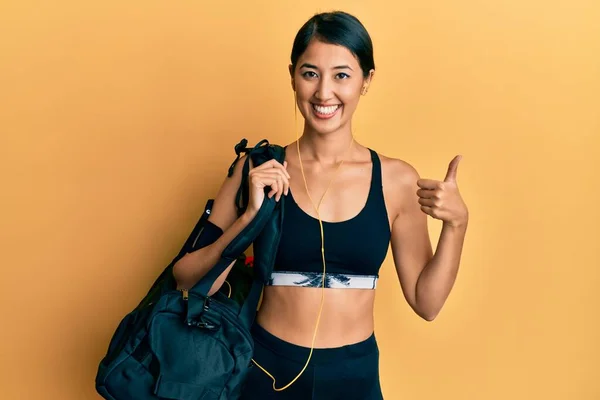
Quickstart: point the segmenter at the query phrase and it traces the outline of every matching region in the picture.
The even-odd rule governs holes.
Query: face
[[[290,65],[290,72],[292,79],[292,85],[296,93],[298,107],[305,120],[305,124],[317,133],[322,134],[334,132],[349,125],[360,98],[363,88],[367,88],[371,81],[374,71],[370,71],[368,77],[364,78],[362,70],[358,61],[346,47],[321,42],[313,39],[297,63],[295,72]]]

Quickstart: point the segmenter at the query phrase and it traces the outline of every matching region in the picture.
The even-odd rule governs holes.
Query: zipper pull
[[[183,300],[186,301],[188,301],[189,295],[188,289],[183,289],[181,290],[182,292]]]

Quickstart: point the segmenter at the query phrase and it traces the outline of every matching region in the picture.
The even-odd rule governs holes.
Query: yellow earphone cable
[[[252,358],[252,362],[267,375],[273,380],[273,391],[282,391],[290,387],[304,372],[308,366],[312,357],[317,334],[320,321],[324,304],[326,269],[324,242],[324,230],[319,210],[323,200],[340,168],[344,161],[344,159],[339,163],[325,191],[320,200],[318,205],[315,204],[309,192],[306,178],[300,154],[299,139],[298,132],[296,128],[297,122],[297,117],[296,98],[294,103],[295,111],[295,126],[297,150],[302,174],[307,194],[317,215],[319,221],[321,237],[321,251],[323,266],[322,289],[321,300],[310,350],[308,358],[304,366],[297,376],[288,384],[281,388],[276,387],[276,378],[256,361]],[[353,142],[354,144],[354,135],[353,136],[347,151],[349,155]]]

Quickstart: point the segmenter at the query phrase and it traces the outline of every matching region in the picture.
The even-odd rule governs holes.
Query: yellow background
[[[0,234],[2,277],[0,281],[0,399],[96,399],[93,383],[98,363],[119,320],[139,301],[159,272],[170,261],[190,231],[207,198],[213,196],[234,156],[233,145],[246,136],[252,144],[265,137],[279,144],[294,140],[293,103],[287,68],[293,38],[301,24],[315,12],[341,8],[359,16],[374,40],[377,74],[373,85],[355,117],[358,140],[386,155],[405,159],[417,168],[422,177],[442,179],[453,155],[464,154],[457,177],[471,216],[459,278],[445,308],[432,324],[419,319],[403,301],[390,256],[383,267],[376,307],[376,329],[381,348],[381,378],[386,399],[581,400],[600,399],[600,259],[598,254],[600,122],[600,4],[597,0],[531,1],[265,1],[43,1],[4,0],[0,6]],[[436,244],[441,224],[430,219],[432,242]]]

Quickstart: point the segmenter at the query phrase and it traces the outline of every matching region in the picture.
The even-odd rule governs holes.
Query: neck
[[[349,147],[353,138],[350,126],[341,128],[337,131],[324,135],[320,135],[309,128],[305,126],[304,132],[299,140],[301,154],[303,159],[316,161],[322,164],[335,164],[341,161],[348,156]]]

